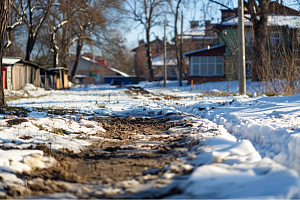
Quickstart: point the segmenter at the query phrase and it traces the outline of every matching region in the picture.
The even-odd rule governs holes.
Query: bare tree
[[[129,8],[128,13],[130,14],[130,18],[136,22],[140,25],[142,25],[145,31],[146,35],[146,47],[147,65],[149,73],[149,81],[153,81],[154,79],[154,69],[152,63],[151,41],[150,38],[151,33],[151,29],[155,26],[156,26],[162,23],[158,20],[162,15],[163,14],[162,9],[161,10],[164,1],[162,0],[126,0],[127,4]]]
[[[17,27],[21,26],[23,22],[22,21],[22,20],[15,11],[12,7],[13,6],[9,5],[9,13],[7,31],[7,42],[5,45],[5,55],[12,56],[19,56],[21,52],[20,48],[20,44],[21,38],[19,37],[18,36],[19,40],[17,41],[15,40],[16,34],[17,32],[17,34],[23,32],[20,29],[16,31]]]
[[[179,0],[171,1],[173,0],[168,0],[168,3],[170,7],[172,15],[174,16],[174,35],[175,47],[175,51],[178,67],[178,69],[180,65],[181,67],[183,63],[182,57],[182,53],[180,50],[180,44],[178,32],[178,22],[180,11],[180,7],[182,3],[185,0]],[[182,70],[181,68],[180,70],[178,70],[180,74],[179,75],[181,78]],[[182,84],[180,81],[179,85],[181,86]]]
[[[3,51],[4,47],[4,43],[6,36],[6,31],[8,20],[8,8],[9,0],[3,0],[1,1],[0,2],[0,64],[1,68],[0,73],[0,106],[4,106],[5,104],[4,92],[3,83],[2,64]]]
[[[41,29],[43,24],[47,17],[50,9],[54,0],[41,1],[35,0],[16,0],[18,1],[14,1],[10,2],[13,8],[19,16],[21,20],[25,23],[28,32],[27,39],[26,51],[24,60],[29,62],[31,55],[32,51],[34,47],[36,40]]]
[[[54,38],[53,43],[49,48],[54,50],[53,55],[53,61],[57,62],[57,56],[58,58],[58,62],[60,66],[64,67],[69,69],[70,55],[70,47],[77,41],[73,38],[77,38],[78,37],[74,35],[73,30],[73,16],[75,15],[76,11],[75,7],[76,3],[76,1],[70,0],[59,0],[60,5],[59,7],[59,11],[51,12],[50,15],[53,19],[54,20],[50,21],[49,28],[52,33],[56,28],[54,27],[59,27],[61,28],[57,28],[57,31]],[[55,48],[57,52],[57,55],[55,55],[54,45],[55,44]],[[54,67],[56,64],[53,63]],[[60,13],[59,15],[57,14]]]
[[[59,59],[60,51],[60,43],[64,41],[61,40],[61,33],[62,33],[61,29],[69,23],[71,21],[66,19],[64,13],[60,12],[61,10],[60,6],[64,3],[62,2],[57,2],[57,6],[53,6],[50,10],[49,15],[47,19],[47,22],[48,28],[46,33],[44,33],[45,36],[50,38],[49,48],[52,54],[52,64],[53,68],[55,68],[59,65],[60,65]]]
[[[118,23],[121,16],[119,10],[123,1],[119,0],[108,0],[104,1],[98,0],[55,0],[54,4],[49,11],[49,15],[42,29],[35,48],[38,49],[35,61],[42,61],[47,62],[46,66],[54,66],[52,67],[60,66],[70,70],[72,75],[71,79],[74,79],[77,72],[78,65],[81,55],[81,50],[95,47],[99,48],[106,48],[102,45],[111,45],[105,40],[114,41],[109,39],[114,35],[113,34],[109,34],[111,27],[116,28],[116,24]],[[71,59],[74,61],[75,65],[69,66]]]
[[[250,15],[250,19],[253,25],[255,56],[252,72],[253,78],[259,80],[264,80],[267,76],[268,78],[267,74],[271,71],[267,71],[267,70],[270,66],[270,57],[268,49],[268,41],[269,39],[268,34],[268,30],[267,26],[268,20],[269,8],[270,0],[249,0],[245,5],[248,10]]]
[[[93,45],[93,41],[92,36],[96,34],[95,32],[100,32],[106,29],[108,25],[111,21],[109,20],[110,14],[110,10],[112,14],[114,9],[120,9],[121,1],[117,0],[109,0],[105,1],[97,0],[98,1],[93,0],[85,1],[81,0],[77,0],[75,7],[76,12],[74,12],[72,23],[72,36],[73,38],[69,44],[76,42],[76,50],[75,61],[71,73],[71,81],[73,82],[75,78],[77,72],[78,64],[80,59],[82,48],[85,43]]]
[[[101,52],[102,57],[106,59],[108,67],[109,66],[118,69],[129,74],[132,74],[133,64],[133,56],[129,49],[126,46],[125,42],[126,42],[119,30],[114,30],[107,34],[107,38],[104,40],[102,45]]]

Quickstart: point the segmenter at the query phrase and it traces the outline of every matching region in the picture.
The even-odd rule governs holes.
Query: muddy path
[[[175,134],[171,134],[167,131],[173,127],[184,127],[188,125],[178,120],[168,118],[158,119],[126,117],[128,118],[110,117],[93,117],[88,119],[102,124],[102,127],[107,131],[93,135],[100,139],[94,139],[93,144],[77,154],[68,151],[60,152],[54,152],[44,146],[38,146],[38,149],[43,150],[46,155],[54,157],[58,163],[53,167],[41,170],[34,171],[29,174],[23,174],[19,176],[26,177],[27,187],[12,187],[8,188],[8,194],[7,198],[17,198],[26,196],[37,197],[41,195],[57,193],[70,193],[78,198],[106,198],[121,197],[117,195],[134,195],[136,191],[133,185],[146,184],[151,182],[156,182],[156,186],[158,180],[160,187],[167,185],[171,180],[166,174],[174,173],[179,176],[189,174],[193,168],[185,167],[172,169],[171,163],[180,162],[181,150],[185,148],[188,140],[185,134],[181,133]],[[144,198],[153,198],[150,194],[142,197]],[[155,197],[157,198],[168,195],[165,193]]]

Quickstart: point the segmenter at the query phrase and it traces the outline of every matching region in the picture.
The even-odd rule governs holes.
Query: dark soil
[[[6,107],[1,107],[0,110],[0,114],[10,115],[19,116],[26,117],[30,111],[24,108],[20,107],[16,107],[4,106]]]
[[[21,124],[22,122],[26,122],[29,120],[22,118],[13,118],[15,119],[10,119],[5,122],[7,122],[9,126]]]
[[[87,149],[77,154],[67,151],[58,153],[52,151],[44,146],[38,146],[38,148],[44,151],[46,155],[53,156],[58,162],[54,167],[41,170],[37,170],[29,174],[23,174],[27,178],[30,191],[26,190],[26,193],[19,192],[15,192],[13,188],[10,188],[10,196],[15,198],[27,194],[35,195],[49,193],[62,192],[61,181],[72,183],[77,183],[88,184],[92,182],[101,185],[113,186],[119,181],[126,180],[129,178],[137,178],[150,172],[154,179],[158,177],[165,171],[164,167],[177,159],[171,152],[173,148],[183,146],[180,142],[185,136],[178,134],[178,135],[166,138],[160,136],[160,133],[166,131],[170,128],[175,126],[175,122],[168,122],[170,119],[159,119],[137,118],[131,117],[123,118],[115,117],[111,118],[107,117],[93,117],[89,119],[99,122],[106,131],[97,135],[105,139],[96,141]],[[36,180],[43,179],[43,184],[36,184]],[[147,137],[146,141],[140,139]]]
[[[134,139],[134,136],[138,134],[139,135],[153,135],[163,131],[165,131],[174,126],[174,123],[168,123],[169,119],[168,118],[162,119],[137,118],[131,117],[123,118],[115,117],[111,118],[103,117],[93,117],[89,119],[95,121],[96,121],[101,123],[103,128],[108,131],[104,133],[100,136],[111,139],[128,140]]]

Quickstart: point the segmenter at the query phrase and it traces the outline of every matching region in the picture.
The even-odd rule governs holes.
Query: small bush
[[[52,132],[59,135],[63,135],[67,134],[67,131],[61,128],[54,128]]]
[[[266,92],[265,95],[270,97],[271,96],[278,96],[278,94],[276,92],[272,91],[268,92]]]

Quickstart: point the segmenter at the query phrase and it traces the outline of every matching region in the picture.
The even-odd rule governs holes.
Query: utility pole
[[[179,86],[182,86],[182,73],[183,57],[183,53],[182,49],[183,45],[183,14],[181,11],[181,32],[180,47],[180,57],[179,61],[180,59],[179,68]]]
[[[242,95],[246,94],[246,81],[245,62],[245,46],[244,27],[244,2],[243,0],[239,0],[238,3],[238,39],[239,47],[238,58],[239,76],[239,94]]]
[[[166,28],[167,22],[165,19],[164,26],[164,87],[168,86],[167,85],[167,65],[166,61],[167,53],[167,47],[166,32]]]

